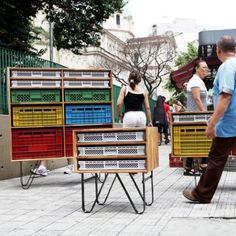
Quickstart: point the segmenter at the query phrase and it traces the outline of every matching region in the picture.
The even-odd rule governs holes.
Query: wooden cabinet
[[[136,173],[140,172],[145,173],[149,172],[159,166],[158,149],[158,130],[154,127],[148,127],[146,128],[118,128],[96,129],[89,130],[85,129],[81,130],[74,130],[73,137],[73,141],[74,155],[77,161],[76,167],[76,171],[80,173]]]
[[[66,157],[73,157],[73,150],[72,133],[73,129],[84,128],[109,128],[113,127],[113,97],[111,71],[104,69],[73,69],[55,68],[51,69],[33,68],[8,68],[8,95],[11,129],[11,157],[12,161],[34,160],[61,158]]]

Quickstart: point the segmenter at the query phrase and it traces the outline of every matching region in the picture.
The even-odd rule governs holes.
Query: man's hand
[[[209,138],[215,138],[216,137],[216,133],[215,126],[216,125],[212,124],[212,120],[210,118],[207,123],[208,127],[207,125],[206,136]]]

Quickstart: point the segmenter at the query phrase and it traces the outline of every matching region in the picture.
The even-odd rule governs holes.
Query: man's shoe
[[[193,202],[199,202],[198,199],[197,199],[193,196],[191,191],[185,190],[183,192],[183,196],[189,200]]]

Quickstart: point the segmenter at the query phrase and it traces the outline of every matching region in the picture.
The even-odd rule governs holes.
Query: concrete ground
[[[182,168],[170,168],[168,158],[170,151],[170,145],[164,145],[159,147],[160,165],[154,172],[154,202],[151,206],[147,206],[143,215],[135,214],[120,184],[116,181],[106,204],[102,206],[96,205],[92,213],[84,213],[81,208],[81,195],[80,174],[64,175],[63,168],[50,171],[47,177],[40,177],[35,179],[31,187],[27,190],[22,190],[19,178],[0,181],[0,236],[13,236],[38,235],[48,236],[85,235],[130,235],[159,235],[163,236],[176,235],[211,235],[234,235],[236,228],[236,172],[224,171],[219,186],[211,204],[196,204],[188,202],[182,195],[182,191],[187,188],[191,189],[195,184],[193,177],[183,176],[183,172]],[[128,175],[126,174],[120,174],[137,207],[141,210],[142,206],[139,196],[135,192]],[[94,197],[94,182],[91,180],[86,183],[86,207],[89,207]],[[148,183],[146,196],[148,202],[150,199],[150,186]],[[142,175],[138,174],[133,177],[140,183]],[[106,182],[111,183],[112,179],[112,174]],[[87,179],[92,175],[86,175]],[[109,185],[105,185],[106,190]]]

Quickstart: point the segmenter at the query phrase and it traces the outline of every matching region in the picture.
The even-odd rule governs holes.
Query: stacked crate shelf
[[[112,92],[112,88],[111,71],[107,70],[64,70],[63,87],[64,85],[64,97],[65,101],[64,105],[65,121],[65,136],[66,156],[73,156],[73,148],[72,131],[76,128],[109,128],[113,127],[113,106],[112,100],[113,96]]]
[[[53,69],[31,68],[9,68],[8,74],[9,81],[8,83],[9,107],[11,123],[11,140],[12,160],[15,161],[29,160],[54,159],[66,157],[73,157],[73,153],[72,130],[76,128],[113,127],[112,92],[111,70],[94,69],[90,70],[82,69]]]
[[[95,172],[104,173],[136,173],[141,172],[146,173],[151,171],[158,166],[158,133],[157,128],[149,127],[145,128],[123,128],[84,130],[75,130],[73,135],[74,145],[74,155],[77,160],[77,172],[82,173],[97,173]]]
[[[172,151],[171,155],[173,158],[178,157],[204,157],[208,156],[208,154],[211,144],[212,140],[206,137],[207,120],[209,119],[213,112],[182,112],[180,113],[171,113],[171,125],[172,147]]]

